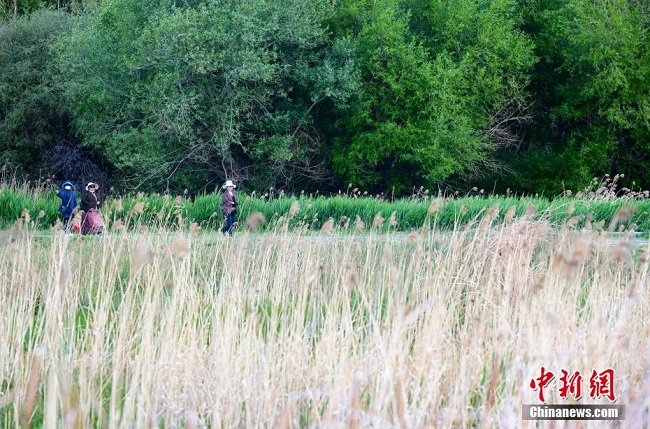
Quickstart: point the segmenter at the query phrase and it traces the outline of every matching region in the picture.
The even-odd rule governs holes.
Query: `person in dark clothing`
[[[58,197],[61,199],[61,203],[58,209],[62,214],[64,230],[66,233],[70,233],[71,224],[70,221],[77,204],[74,186],[72,182],[68,181],[62,183],[61,188],[56,192]]]
[[[233,224],[234,224],[236,217],[236,213],[238,206],[238,200],[234,191],[236,187],[231,180],[227,180],[225,184],[221,188],[225,190],[223,193],[221,203],[221,209],[224,215],[227,224],[220,231],[224,234],[228,233],[228,234],[232,235]]]
[[[101,235],[103,232],[103,227],[104,225],[103,220],[99,211],[100,202],[96,193],[99,188],[99,185],[91,181],[86,187],[86,192],[82,194],[81,211],[82,209],[81,226],[81,231],[82,235],[93,234]]]

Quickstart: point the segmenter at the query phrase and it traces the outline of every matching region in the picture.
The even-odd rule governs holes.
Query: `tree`
[[[0,165],[34,175],[56,173],[56,169],[52,169],[50,155],[55,146],[74,146],[75,141],[70,126],[71,119],[69,107],[64,98],[62,86],[58,83],[57,70],[53,65],[54,59],[50,48],[56,39],[70,31],[72,23],[71,17],[66,13],[49,10],[42,10],[25,17],[20,17],[9,22],[0,22]],[[74,173],[70,171],[59,171],[63,174]]]
[[[647,2],[619,0],[613,1],[582,1],[531,0],[520,2],[525,19],[525,29],[534,40],[540,61],[533,73],[530,88],[536,101],[536,120],[529,130],[529,143],[511,158],[514,172],[513,178],[522,188],[554,194],[561,192],[564,188],[579,189],[587,185],[593,177],[609,173],[625,173],[627,178],[645,186],[650,186],[650,178],[646,172],[650,154],[650,89],[647,83],[650,78],[650,7]]]
[[[90,13],[59,46],[61,68],[66,74],[69,98],[74,105],[75,125],[87,145],[103,152],[112,164],[126,174],[128,186],[135,188],[199,188],[213,185],[226,178],[248,179],[253,186],[288,186],[300,176],[319,178],[320,135],[313,127],[311,114],[315,105],[326,99],[344,101],[355,87],[355,71],[347,56],[349,52],[345,45],[331,40],[322,24],[329,9],[314,2],[291,1],[273,2],[254,0],[235,2],[216,0],[190,3],[165,1],[135,2],[124,0],[111,0],[103,3]]]
[[[402,190],[407,187],[420,185],[433,186],[453,175],[464,175],[477,171],[480,166],[490,165],[492,153],[497,148],[518,143],[517,128],[529,120],[526,87],[528,72],[534,63],[531,42],[516,29],[517,21],[507,13],[513,2],[505,1],[478,2],[474,1],[412,1],[385,0],[374,2],[350,1],[341,12],[339,32],[353,39],[358,45],[363,84],[361,95],[343,111],[333,159],[335,169],[354,183]]]

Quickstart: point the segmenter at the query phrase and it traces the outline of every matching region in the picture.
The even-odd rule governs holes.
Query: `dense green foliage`
[[[105,1],[0,0],[4,18],[0,19],[0,164],[24,174],[82,181],[95,180],[122,190],[210,192],[227,178],[237,180],[250,190],[271,187],[288,190],[338,189],[352,183],[374,192],[403,194],[418,187],[467,189],[476,184],[502,192],[506,189],[550,195],[586,186],[595,175],[622,173],[639,187],[650,187],[646,169],[650,155],[650,6],[647,1],[527,0],[336,0],[321,2],[300,0],[266,1],[187,0]]]

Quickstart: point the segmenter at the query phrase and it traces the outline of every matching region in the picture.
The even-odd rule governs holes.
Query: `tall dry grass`
[[[628,406],[623,428],[648,425],[650,353],[649,331],[648,248],[610,240],[605,234],[591,230],[557,229],[529,217],[497,223],[496,208],[474,224],[443,233],[428,228],[406,235],[367,233],[341,236],[329,228],[321,238],[292,232],[263,235],[239,234],[232,238],[218,235],[155,233],[130,234],[118,229],[103,237],[67,237],[58,231],[53,238],[38,238],[21,229],[3,232],[0,250],[0,427],[136,427],[320,427],[324,428],[537,427],[521,419],[521,404],[537,403],[537,394],[528,385],[543,366],[554,372],[580,370],[587,380],[592,369],[615,368],[618,403]],[[542,427],[602,427],[602,423],[557,422]],[[558,397],[557,380],[545,391],[548,403],[568,403]],[[580,403],[604,403],[588,399],[588,380]]]

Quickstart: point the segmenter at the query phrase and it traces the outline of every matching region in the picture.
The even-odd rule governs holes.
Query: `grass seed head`
[[[569,204],[567,208],[567,213],[570,217],[574,212],[575,210],[575,206],[573,202]]]
[[[143,202],[139,202],[135,204],[131,211],[133,215],[134,214],[138,214],[140,215],[144,213],[145,205],[145,203]]]
[[[190,234],[192,237],[196,237],[197,236],[199,231],[201,228],[196,222],[192,221],[190,224]]]
[[[373,227],[379,229],[381,229],[385,220],[382,216],[382,212],[378,212],[375,216],[373,220]]]
[[[398,225],[396,211],[393,211],[389,219],[389,224],[391,227],[395,227]]]
[[[50,229],[52,232],[56,232],[61,230],[63,228],[63,224],[61,220],[57,218],[55,223]]]
[[[132,264],[132,275],[136,272],[143,266],[149,262],[153,255],[153,253],[150,248],[150,247],[144,238],[140,237],[137,241],[136,245],[135,252]]]
[[[526,216],[532,217],[537,211],[537,207],[531,204],[529,205],[528,205],[525,212]]]
[[[326,235],[330,235],[334,228],[334,219],[330,217],[325,223],[322,228],[321,230],[322,234]]]
[[[629,221],[632,217],[634,212],[634,207],[630,206],[621,206],[617,211],[613,217],[610,224],[609,229],[610,231],[614,231],[619,224],[625,223]]]
[[[300,209],[300,205],[298,201],[294,201],[291,205],[289,209],[288,215],[290,218],[294,216],[298,213]]]
[[[567,219],[566,226],[568,228],[572,228],[576,226],[584,217],[584,215],[578,215],[571,217],[568,221]]]
[[[438,212],[442,207],[444,204],[445,200],[442,198],[434,198],[431,202],[428,208],[428,214],[434,214]]]
[[[188,242],[184,238],[180,237],[171,242],[170,248],[172,252],[177,258],[181,260],[185,258],[190,252],[190,247]]]
[[[612,250],[611,255],[612,259],[626,263],[631,263],[633,260],[633,251],[632,246],[629,242],[625,241],[620,241]]]
[[[357,214],[355,222],[355,229],[358,231],[363,231],[365,228],[365,224]]]
[[[255,212],[250,214],[247,218],[245,223],[247,227],[253,231],[259,231],[261,225],[266,224],[266,219],[264,215],[260,212]]]

